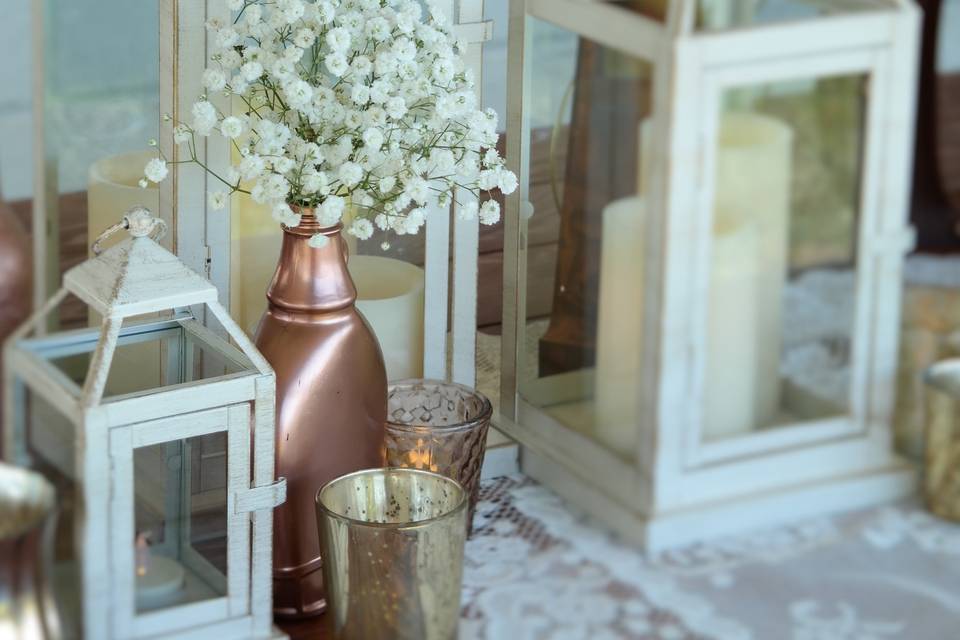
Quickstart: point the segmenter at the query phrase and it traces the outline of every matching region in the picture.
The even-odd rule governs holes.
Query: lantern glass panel
[[[897,6],[895,0],[698,0],[696,20],[697,28],[705,30],[717,30],[759,26],[767,24],[819,18],[833,15],[890,9]]]
[[[63,618],[65,637],[79,637],[81,584],[73,536],[79,487],[75,473],[75,425],[52,404],[14,377],[14,399],[19,409],[15,415],[18,426],[8,425],[8,428],[22,429],[31,469],[43,475],[55,487],[58,509],[54,535],[52,564],[54,596]]]
[[[526,307],[517,315],[526,322],[518,376],[521,398],[554,420],[625,456],[633,457],[638,438],[644,249],[644,205],[639,197],[641,124],[650,117],[652,65],[533,18],[528,21],[529,107],[525,110],[529,171],[525,177],[528,202],[523,204],[526,244]]]
[[[227,455],[225,434],[219,433],[137,448],[133,451],[134,471],[134,538],[131,542],[135,555],[136,610],[142,612],[223,596],[227,593]]]
[[[211,379],[254,370],[252,366],[225,355],[173,320],[156,320],[143,321],[132,319],[125,322],[113,356],[104,393],[104,398],[158,389],[168,386]],[[59,342],[51,344],[42,341],[43,346],[37,349],[38,353],[78,386],[82,388],[90,369],[90,364],[101,337],[99,329],[93,329],[83,333],[68,343]],[[237,358],[246,359],[237,351]]]
[[[129,2],[122,0],[41,0],[43,37],[42,102],[37,103],[44,130],[45,160],[46,216],[51,234],[47,251],[49,289],[54,290],[59,282],[58,260],[64,268],[87,256],[86,248],[105,229],[118,221],[125,211],[138,203],[159,212],[159,192],[155,183],[142,190],[138,185],[146,159],[157,154],[146,146],[148,140],[159,138],[159,37],[160,3],[156,0]],[[85,320],[83,306],[67,305],[60,310],[58,327],[83,327]],[[106,248],[123,239],[119,234],[104,244]]]
[[[866,79],[862,74],[741,87],[722,92],[714,166],[713,230],[708,280],[703,437],[711,441],[777,427],[849,415],[856,337],[866,332],[856,330],[858,225],[859,221]]]

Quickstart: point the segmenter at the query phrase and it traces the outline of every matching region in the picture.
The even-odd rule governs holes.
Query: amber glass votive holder
[[[457,481],[463,486],[469,496],[468,535],[471,529],[479,493],[480,476],[485,454],[487,435],[492,414],[492,405],[488,398],[476,390],[461,384],[433,380],[412,379],[395,382],[389,386],[386,432],[386,463],[388,467],[420,469],[437,473]]]
[[[456,481],[437,474],[418,470],[385,468],[360,471],[335,479],[319,490],[316,500],[328,616],[332,618],[334,637],[343,640],[455,640],[459,624],[464,550],[466,535],[467,495]]]

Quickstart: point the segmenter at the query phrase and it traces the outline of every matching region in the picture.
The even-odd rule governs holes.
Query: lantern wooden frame
[[[907,213],[920,12],[908,0],[891,0],[888,8],[722,31],[694,30],[695,0],[670,2],[663,23],[607,2],[586,0],[511,0],[508,138],[508,164],[521,178],[521,187],[507,202],[500,428],[522,444],[522,470],[651,550],[825,511],[858,507],[904,496],[914,489],[914,470],[891,452],[891,436],[902,261],[914,242]],[[855,73],[867,75],[870,97],[865,116],[857,265],[858,281],[849,415],[715,442],[702,441],[707,299],[712,231],[715,153],[722,89],[772,81]],[[640,442],[634,456],[627,460],[547,415],[520,396],[519,385],[526,319],[526,222],[520,211],[528,196],[529,136],[524,117],[530,89],[526,58],[529,16],[653,64],[652,160],[647,179],[648,232],[643,246],[645,291],[641,388]]]
[[[67,272],[63,287],[4,344],[5,455],[11,462],[27,466],[35,453],[76,482],[78,497],[75,518],[75,550],[80,563],[81,604],[84,638],[209,637],[254,638],[287,637],[271,628],[272,509],[285,500],[285,480],[274,481],[275,377],[270,367],[218,302],[216,289],[148,237],[129,238],[101,255]],[[134,515],[133,452],[135,448],[223,432],[227,433],[227,570],[224,596],[137,614],[134,601]],[[240,372],[181,383],[172,371],[184,366],[182,348],[161,350],[161,377],[169,386],[104,398],[107,376],[118,343],[135,343],[179,332],[236,367]],[[75,295],[104,318],[101,327],[28,338],[68,294]],[[64,416],[74,430],[65,434],[26,429],[26,392],[34,393]],[[93,351],[83,388],[50,363],[51,359]],[[204,306],[227,331],[232,344],[201,325],[188,308]],[[136,321],[123,325],[125,317],[173,312],[171,317]],[[180,508],[181,497],[167,497],[167,515]],[[185,564],[203,572],[205,560],[198,555]],[[164,545],[183,534],[178,531],[165,538]]]

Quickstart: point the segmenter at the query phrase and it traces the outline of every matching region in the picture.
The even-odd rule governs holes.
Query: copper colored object
[[[54,640],[63,637],[58,611],[51,594],[50,571],[55,520],[55,493],[53,487],[40,475],[0,463],[0,635],[9,640]]]
[[[285,229],[279,264],[267,293],[268,307],[256,334],[256,345],[275,370],[277,386],[276,475],[287,479],[287,501],[274,511],[274,613],[283,617],[306,617],[324,612],[325,606],[320,550],[315,511],[316,490],[332,479],[359,470],[383,466],[387,386],[383,359],[376,337],[354,305],[357,292],[346,267],[347,247],[339,226],[322,228],[311,210],[294,210],[303,215],[299,227]],[[318,232],[330,239],[323,248],[309,247],[308,240]]]
[[[388,390],[388,420],[386,426],[386,463],[389,467],[422,469],[448,477],[460,483],[469,495],[469,509],[467,521],[468,535],[472,530],[472,523],[479,495],[480,479],[492,410],[491,401],[477,390],[452,382],[413,379],[391,383]]]
[[[0,204],[0,344],[27,318],[31,309],[31,255],[29,239],[17,220],[7,208]],[[0,397],[0,416],[2,416],[2,397]]]
[[[459,621],[468,498],[463,487],[449,478],[425,471],[387,468],[359,472],[334,480],[317,493],[317,517],[325,558],[324,574],[328,582],[328,596],[334,637],[343,640],[456,640]]]

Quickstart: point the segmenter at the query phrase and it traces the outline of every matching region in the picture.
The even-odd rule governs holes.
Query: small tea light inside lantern
[[[149,610],[169,606],[177,602],[183,590],[185,578],[184,568],[172,559],[151,554],[149,546],[149,533],[141,532],[136,536],[136,602],[138,610]]]

